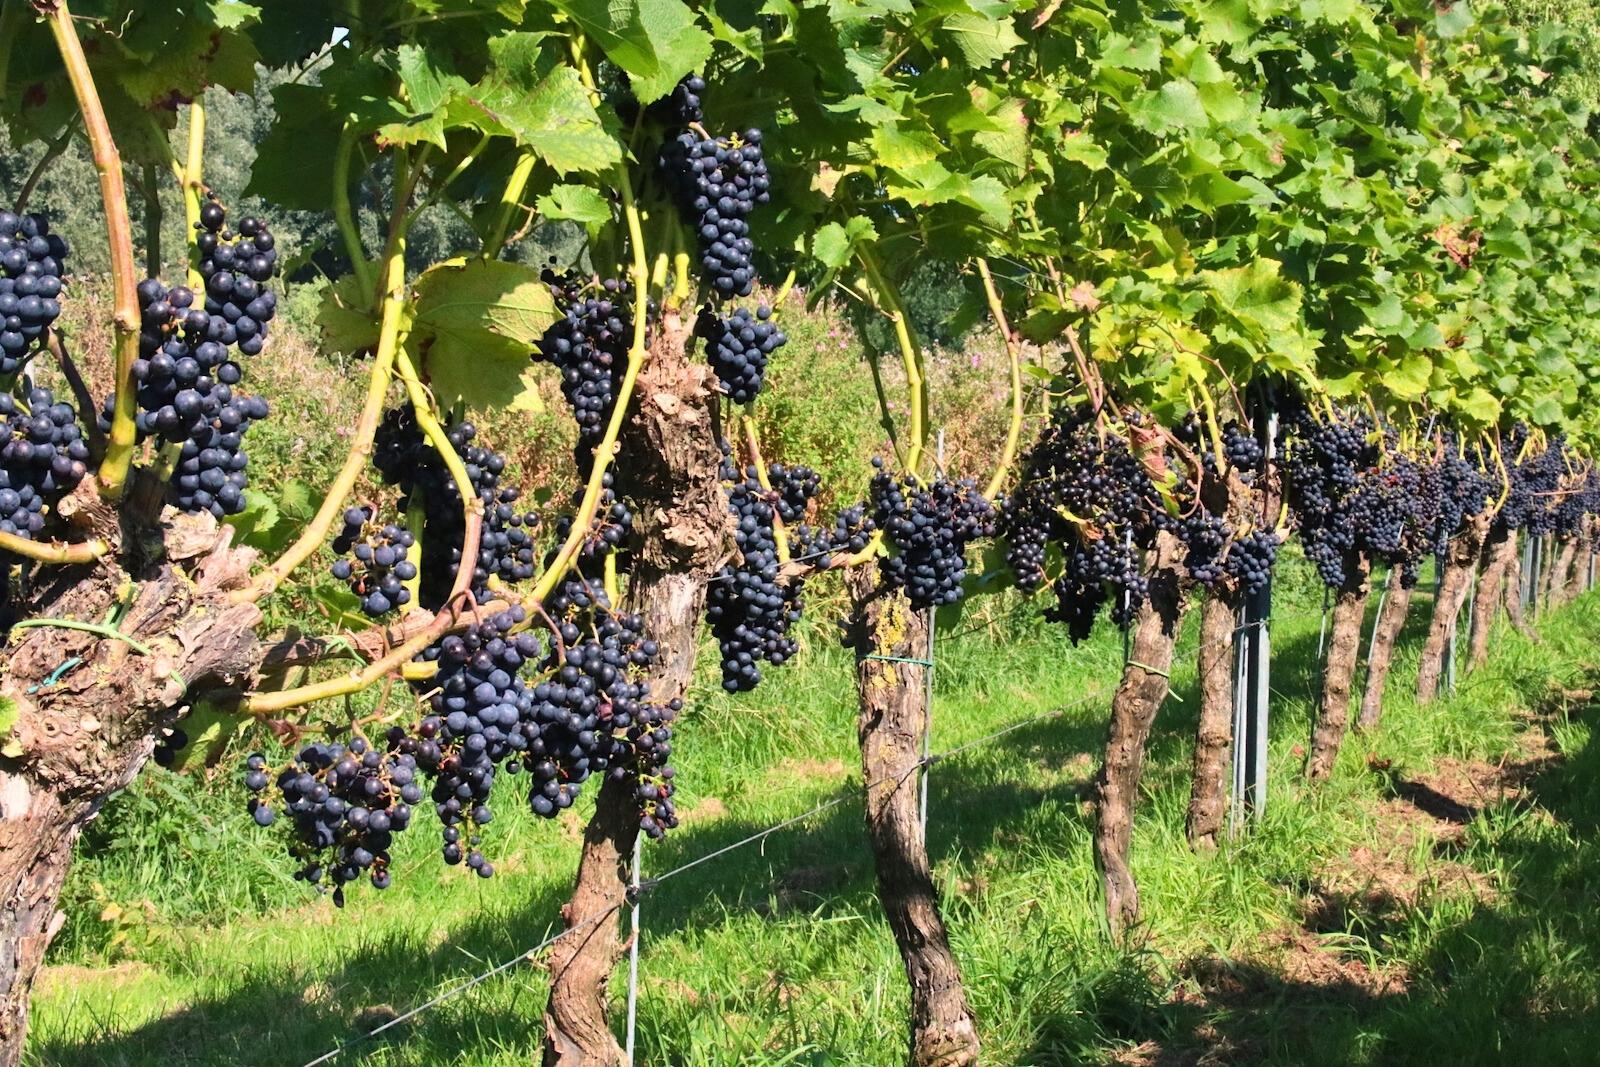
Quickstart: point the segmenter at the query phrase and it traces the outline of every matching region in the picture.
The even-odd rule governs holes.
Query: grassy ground
[[[1584,693],[1600,600],[1594,593],[1541,621],[1542,643],[1500,633],[1491,662],[1447,700],[1422,711],[1407,698],[1428,601],[1418,596],[1379,735],[1349,741],[1334,779],[1319,793],[1307,792],[1295,773],[1317,679],[1315,600],[1299,581],[1279,601],[1276,618],[1270,803],[1259,829],[1210,859],[1191,856],[1181,836],[1195,704],[1192,666],[1180,672],[1154,738],[1133,854],[1148,921],[1136,946],[1115,951],[1104,940],[1086,797],[1121,648],[1113,631],[1075,649],[1023,608],[941,642],[934,747],[944,750],[1018,719],[1070,703],[1065,712],[937,765],[931,783],[930,845],[955,944],[981,1023],[988,1064],[1593,1062],[1600,925],[1594,903],[1600,793]],[[297,1064],[537,942],[553,931],[574,867],[580,821],[537,823],[504,797],[491,841],[498,876],[486,882],[436,862],[431,829],[411,830],[391,891],[357,893],[341,913],[289,882],[262,836],[246,829],[238,790],[152,774],[114,803],[74,876],[74,908],[36,1000],[29,1059],[41,1065]],[[848,662],[820,630],[804,656],[747,699],[729,700],[705,684],[679,737],[686,825],[645,854],[646,874],[668,869],[832,797],[851,797],[823,814],[658,887],[644,906],[640,1064],[891,1064],[903,1062],[904,984],[893,943],[876,907],[861,829]],[[523,1065],[537,1047],[545,983],[537,963],[488,980],[338,1061],[388,1065]],[[1178,652],[1193,665],[1193,625]]]

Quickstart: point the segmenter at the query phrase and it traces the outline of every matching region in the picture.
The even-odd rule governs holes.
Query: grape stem
[[[1021,346],[1019,338],[1010,325],[986,258],[978,256],[976,263],[991,314],[1004,342],[1008,359],[1011,396],[1010,414],[1006,438],[994,472],[984,491],[984,497],[992,502],[999,493],[1017,453],[1023,421],[1024,405],[1023,385],[1021,375]]]
[[[865,244],[857,248],[857,256],[875,292],[876,302],[892,323],[899,347],[906,376],[909,407],[909,431],[910,443],[904,466],[906,475],[916,478],[927,437],[925,414],[928,400],[928,388],[923,372],[922,352],[912,332],[898,292],[884,274],[873,252]],[[884,410],[886,420],[890,418],[889,412]]]
[[[93,456],[97,457],[103,454],[106,443],[105,438],[99,429],[98,420],[87,416],[95,411],[95,404],[87,384],[77,366],[66,349],[64,339],[57,329],[52,328],[47,331],[47,345],[53,357],[57,362],[81,411],[87,415],[82,420]]]
[[[458,180],[475,161],[490,141],[490,134],[484,133],[473,147],[463,155],[454,168],[443,178],[430,182],[428,195],[407,216],[405,226],[408,231],[426,209],[432,206],[451,184]]]
[[[426,627],[360,670],[354,670],[342,677],[271,693],[254,693],[241,701],[240,708],[243,713],[260,716],[303,706],[318,700],[337,697],[359,692],[385,678],[391,671],[399,669],[450,630],[459,619],[477,607],[468,595],[460,608],[441,611]],[[463,558],[463,570],[468,562]]]
[[[371,265],[367,259],[355,221],[349,193],[349,177],[355,143],[355,131],[347,126],[342,131],[335,157],[333,171],[333,211],[337,225],[352,263],[352,269],[362,294],[373,293],[375,283]]]
[[[757,428],[754,418],[747,414],[742,419],[746,447],[760,486],[770,495],[772,490],[767,468],[762,455]],[[772,526],[778,559],[780,566],[790,561],[790,547],[785,526],[775,503],[772,503]]]
[[[121,162],[90,68],[65,0],[32,0],[35,8],[47,18],[76,97],[92,150],[106,221],[114,307],[113,321],[116,358],[116,381],[112,423],[106,453],[98,471],[98,487],[102,498],[114,501],[123,496],[136,445],[136,399],[131,370],[139,352],[140,313],[131,229]]]
[[[482,257],[488,261],[498,258],[506,242],[512,220],[524,194],[538,157],[530,149],[520,156],[502,193],[498,213],[492,230],[483,247]]]
[[[649,261],[643,237],[641,217],[634,196],[627,165],[625,161],[617,167],[616,185],[619,190],[633,255],[632,268],[634,291],[634,334],[623,379],[618,388],[604,436],[594,450],[590,472],[580,504],[566,539],[537,583],[531,598],[541,604],[571,568],[597,512],[604,488],[604,479],[615,454],[617,441],[626,418],[639,373],[647,357],[646,332],[649,289]],[[574,61],[578,65],[581,78],[592,99],[599,97],[592,74],[583,56],[583,40],[573,42]]]
[[[21,214],[25,211],[32,194],[43,176],[61,155],[69,143],[73,132],[73,126],[69,123],[56,138],[48,144],[46,150],[29,174],[17,196],[14,207],[16,213]],[[3,77],[0,77],[0,87],[4,84]]]
[[[300,537],[282,556],[249,587],[234,594],[235,601],[254,602],[269,594],[297,567],[318,550],[370,456],[400,345],[401,318],[404,305],[404,242],[402,238],[392,250],[385,265],[385,285],[379,341],[371,372],[364,406],[351,440],[350,451],[317,512]]]
[[[418,425],[427,440],[439,454],[456,485],[462,504],[464,531],[460,560],[451,593],[452,600],[470,590],[475,571],[481,538],[483,505],[473,487],[465,465],[433,411],[433,403],[418,376],[410,354],[402,346],[398,346],[394,365],[408,393]]]
[[[81,543],[37,542],[9,533],[0,532],[0,553],[18,556],[46,564],[79,564],[91,562],[108,554],[111,548],[104,540],[96,539]]]
[[[203,282],[198,266],[200,257],[196,240],[200,227],[200,221],[206,117],[203,101],[199,96],[189,105],[186,160],[180,164],[175,155],[169,163],[182,193],[187,228],[186,243],[189,250],[188,265],[188,286],[198,293],[203,291]]]

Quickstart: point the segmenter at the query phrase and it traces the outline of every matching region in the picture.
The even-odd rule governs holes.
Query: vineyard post
[[[1273,581],[1270,569],[1264,585],[1241,602],[1236,641],[1235,671],[1236,681],[1235,743],[1233,751],[1233,792],[1230,812],[1233,829],[1238,832],[1246,818],[1258,821],[1263,815],[1267,797],[1267,751],[1269,716],[1271,637],[1270,626]],[[1279,416],[1269,406],[1264,419],[1258,420],[1258,434],[1267,471],[1273,470]]]
[[[1269,715],[1272,581],[1270,575],[1264,585],[1243,601],[1240,614],[1239,650],[1236,659],[1236,721],[1235,736],[1239,739],[1234,748],[1234,778],[1233,821],[1237,828],[1246,818],[1259,821],[1264,812],[1267,795],[1267,750]]]

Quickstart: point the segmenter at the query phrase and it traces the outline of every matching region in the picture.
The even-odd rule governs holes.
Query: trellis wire
[[[660,875],[642,879],[640,875],[640,839],[636,837],[629,897],[632,910],[632,943],[630,951],[628,1012],[626,1033],[628,1062],[632,1063],[636,1035],[639,931],[639,902],[645,893],[662,883],[854,799],[855,789],[686,862]],[[528,960],[565,937],[600,923],[622,908],[619,902],[576,925],[551,936],[532,947],[452,987],[371,1030],[360,1034],[305,1063],[302,1067],[320,1067],[348,1051]],[[879,785],[903,782],[912,774],[1023,729],[1055,719],[1090,702],[1115,693],[1116,686],[1100,688],[1040,713],[1022,718],[939,753],[928,752],[904,770],[864,783],[858,791],[864,796]],[[1237,633],[1258,627],[1265,631],[1269,620],[1261,619],[1238,626],[1225,641],[1232,641]],[[1193,650],[1195,654],[1224,641],[1202,643]]]

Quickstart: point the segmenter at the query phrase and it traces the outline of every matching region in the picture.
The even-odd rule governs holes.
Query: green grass
[[[1193,857],[1182,839],[1195,704],[1192,618],[1179,647],[1182,668],[1153,738],[1133,851],[1147,925],[1130,949],[1106,943],[1084,789],[1097,759],[1121,638],[1105,630],[1077,649],[1026,609],[1004,611],[939,645],[934,747],[941,750],[1072,701],[1070,709],[937,765],[931,774],[930,848],[953,939],[981,1025],[986,1063],[1048,1065],[1099,1062],[1141,1041],[1190,1048],[1206,1028],[1222,1033],[1245,1063],[1590,1063],[1600,1029],[1593,963],[1600,940],[1592,893],[1600,867],[1592,832],[1600,817],[1600,754],[1579,709],[1556,716],[1549,729],[1564,759],[1537,781],[1535,806],[1489,806],[1477,814],[1452,861],[1483,870],[1497,891],[1484,901],[1439,893],[1380,926],[1361,914],[1319,936],[1329,952],[1409,974],[1404,991],[1380,997],[1302,988],[1263,971],[1251,997],[1200,1003],[1171,994],[1190,985],[1184,961],[1217,956],[1253,974],[1263,934],[1292,926],[1318,869],[1355,848],[1383,846],[1392,830],[1377,815],[1391,782],[1449,757],[1496,760],[1513,748],[1552,683],[1582,685],[1600,606],[1594,594],[1541,622],[1542,644],[1499,632],[1491,664],[1426,711],[1408,699],[1429,598],[1418,594],[1380,733],[1350,740],[1327,787],[1309,792],[1296,775],[1318,677],[1316,599],[1293,582],[1275,617],[1270,798],[1260,827],[1211,858]],[[301,1064],[391,1010],[404,1010],[553,933],[574,867],[581,816],[552,825],[520,814],[510,789],[502,796],[489,842],[499,874],[487,882],[437,863],[432,829],[409,832],[391,891],[356,893],[341,913],[290,881],[264,836],[247,829],[237,788],[150,774],[114,803],[81,851],[66,927],[36,1001],[29,1055],[35,1065]],[[704,677],[677,744],[686,825],[645,854],[646,873],[661,872],[835,796],[851,798],[812,819],[662,885],[645,899],[638,1062],[659,1065],[903,1063],[906,996],[897,953],[876,904],[853,783],[859,780],[848,662],[825,629],[815,629],[805,654],[747,699],[727,699]],[[525,1065],[538,1046],[545,979],[535,965],[491,979],[339,1060],[379,1065]]]

